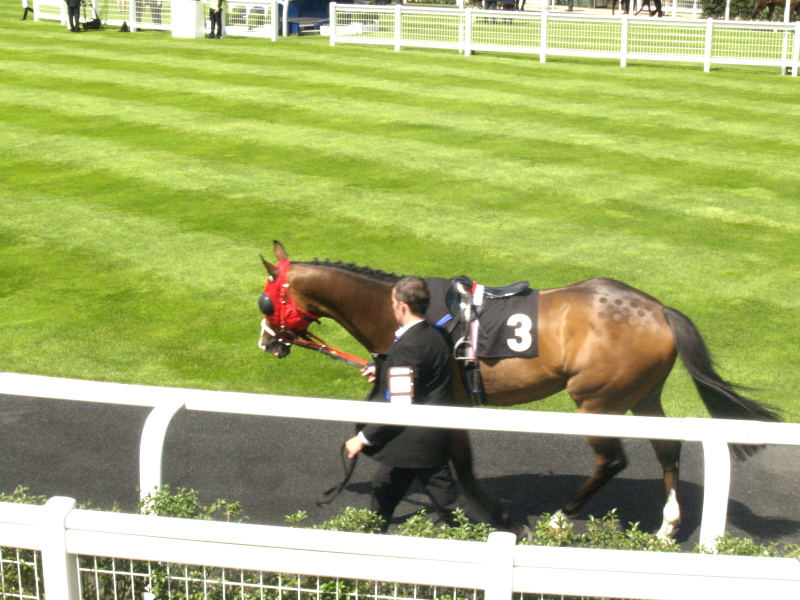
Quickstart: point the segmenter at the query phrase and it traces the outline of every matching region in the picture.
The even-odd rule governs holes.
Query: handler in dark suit
[[[384,532],[388,527],[395,509],[403,498],[414,479],[419,479],[434,504],[449,521],[458,497],[457,488],[448,464],[452,432],[447,429],[395,426],[371,424],[357,426],[358,434],[346,442],[349,457],[353,458],[361,451],[382,464],[371,481],[372,493],[372,510],[384,519]],[[453,405],[451,353],[443,335],[423,320],[430,298],[426,282],[418,277],[407,277],[400,280],[392,290],[392,304],[396,321],[400,327],[396,334],[396,340],[386,355],[379,357],[375,364],[362,370],[363,375],[375,385],[367,400],[387,402],[388,397],[388,374],[391,367],[413,367],[414,404]]]

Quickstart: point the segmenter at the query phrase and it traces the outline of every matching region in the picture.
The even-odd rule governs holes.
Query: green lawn
[[[800,83],[772,68],[717,68],[706,74],[697,65],[634,63],[622,70],[615,61],[567,59],[539,63],[538,57],[408,50],[350,45],[329,46],[327,38],[180,40],[163,33],[117,33],[114,28],[75,35],[53,22],[22,22],[19,2],[0,1],[0,370],[144,384],[359,399],[367,389],[353,368],[298,349],[282,362],[261,353],[256,347],[260,318],[256,305],[265,275],[257,254],[271,254],[272,239],[281,239],[293,259],[331,258],[424,276],[470,275],[491,286],[528,278],[537,287],[555,287],[598,275],[620,278],[691,316],[700,327],[728,379],[763,389],[754,396],[785,408],[789,420],[800,421],[800,278],[798,274]],[[674,416],[706,415],[681,366],[667,385],[666,408]],[[316,330],[331,343],[353,352],[359,347],[330,321]],[[562,395],[536,405],[545,410],[569,409],[570,400]]]

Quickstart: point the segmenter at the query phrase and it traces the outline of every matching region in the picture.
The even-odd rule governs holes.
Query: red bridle
[[[265,285],[264,294],[269,298],[274,309],[273,313],[265,316],[272,328],[279,333],[284,332],[289,332],[295,336],[305,333],[311,323],[319,321],[320,318],[300,308],[289,293],[289,285],[287,279],[288,266],[292,263],[288,260],[280,260],[277,265],[280,274],[274,279],[270,276]]]
[[[276,278],[269,277],[265,285],[264,294],[269,300],[271,315],[264,311],[265,321],[275,330],[270,332],[277,341],[287,347],[294,345],[314,350],[331,357],[359,367],[367,365],[367,361],[347,353],[329,347],[318,337],[306,330],[314,322],[318,322],[320,318],[300,308],[296,303],[289,292],[289,284],[287,280],[288,267],[292,262],[285,259],[279,261],[277,265],[279,272]]]

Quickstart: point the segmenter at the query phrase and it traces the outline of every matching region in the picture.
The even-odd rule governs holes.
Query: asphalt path
[[[320,508],[314,504],[323,490],[342,479],[338,449],[354,429],[349,423],[180,411],[169,426],[164,453],[164,481],[174,489],[182,487],[196,489],[206,505],[219,498],[241,502],[248,523],[283,525],[285,516],[304,509],[308,514],[307,525],[319,524],[348,507],[369,507],[369,480],[376,463],[363,458],[345,492],[329,506]],[[67,496],[104,510],[116,505],[126,512],[136,512],[140,436],[150,408],[0,395],[0,492],[11,493],[17,485],[27,486],[34,495]],[[501,499],[518,519],[535,523],[537,515],[555,511],[593,470],[593,457],[585,439],[575,436],[472,432],[477,477],[488,492]],[[733,464],[727,531],[763,542],[800,543],[800,447],[770,446],[746,462]],[[591,500],[575,521],[579,531],[590,514],[600,518],[615,507],[623,523],[638,522],[645,531],[656,531],[660,525],[663,489],[659,466],[646,440],[623,440],[630,465]],[[680,497],[684,520],[676,538],[688,550],[698,541],[703,497],[703,465],[701,444],[686,443],[682,451]],[[402,519],[423,507],[431,510],[425,496],[417,492],[399,507],[397,517]]]

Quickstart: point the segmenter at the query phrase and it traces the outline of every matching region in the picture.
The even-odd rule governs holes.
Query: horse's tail
[[[698,329],[688,317],[675,309],[664,307],[664,314],[674,334],[677,350],[703,401],[712,417],[721,418],[778,422],[782,420],[778,413],[778,409],[740,395],[735,389],[747,390],[752,389],[735,385],[722,379],[715,370],[712,357]],[[742,460],[758,451],[760,446],[732,444],[731,447],[737,459]]]

